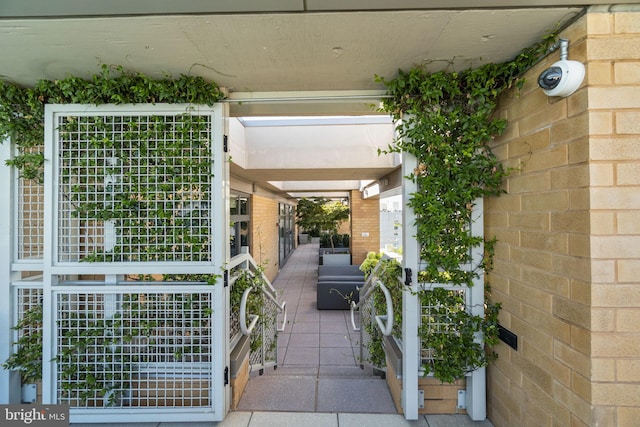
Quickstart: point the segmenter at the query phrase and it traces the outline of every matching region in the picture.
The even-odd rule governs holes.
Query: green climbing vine
[[[26,88],[4,81],[0,81],[0,141],[8,137],[12,138],[18,150],[17,155],[6,163],[19,169],[21,177],[28,179],[42,179],[42,169],[45,161],[42,149],[44,138],[44,104],[83,104],[98,105],[102,104],[185,103],[203,105],[212,105],[224,98],[224,93],[216,84],[195,76],[181,75],[177,78],[154,79],[143,74],[128,71],[121,66],[109,66],[105,64],[101,68],[101,72],[88,79],[72,76],[59,80],[40,80],[34,87]]]
[[[230,294],[230,305],[232,313],[239,313],[242,297],[246,289],[252,288],[247,297],[246,313],[255,314],[259,315],[259,319],[256,325],[257,330],[262,330],[275,322],[276,311],[271,311],[266,309],[266,302],[263,290],[267,284],[262,274],[263,268],[261,267],[255,272],[245,269],[240,269],[231,273],[235,278]],[[251,353],[259,351],[263,347],[265,335],[258,332],[250,335],[250,349]],[[274,340],[268,342],[264,352],[270,353],[274,351],[278,341]],[[247,318],[242,320],[249,324],[251,319]]]
[[[376,279],[380,280],[389,290],[392,300],[393,307],[402,307],[402,292],[401,283],[398,279],[401,274],[401,266],[395,259],[381,258],[379,254],[371,252],[360,266],[360,268],[365,274],[367,279],[375,267],[374,260],[378,265],[375,271]],[[367,321],[362,326],[369,337],[367,351],[366,361],[379,368],[384,368],[386,364],[385,353],[383,342],[383,336],[375,321]],[[386,312],[386,300],[383,293],[377,289],[373,292],[373,312],[378,313],[382,313]],[[399,338],[402,336],[402,310],[394,310],[393,328],[392,335]]]
[[[209,211],[212,191],[210,124],[209,117],[205,115],[186,114],[137,116],[128,114],[84,116],[70,115],[59,118],[58,132],[59,146],[60,191],[65,197],[62,209],[78,220],[83,229],[92,230],[92,224],[109,225],[113,228],[114,241],[107,245],[98,238],[104,233],[99,231],[99,237],[87,232],[89,243],[81,255],[84,262],[151,261],[207,261],[211,239]]]
[[[19,336],[17,340],[11,344],[16,345],[16,351],[1,365],[4,369],[20,371],[22,384],[35,383],[41,380],[42,372],[43,336],[42,324],[43,306],[38,304],[27,310],[23,313],[19,321],[12,329],[17,332]]]
[[[424,316],[420,332],[422,347],[430,349],[431,354],[423,356],[423,369],[443,381],[450,382],[462,377],[467,372],[490,362],[495,355],[473,341],[476,333],[482,332],[488,347],[497,342],[497,320],[500,304],[490,302],[490,286],[486,285],[485,317],[470,315],[459,291],[438,289],[434,284],[473,286],[473,280],[490,268],[495,240],[484,242],[482,238],[468,233],[476,199],[487,196],[497,196],[503,192],[502,183],[508,172],[493,153],[490,146],[491,141],[506,129],[506,120],[495,115],[499,96],[511,87],[521,88],[524,82],[522,74],[540,59],[554,42],[555,34],[550,34],[535,45],[524,50],[512,60],[501,64],[489,63],[478,68],[461,71],[446,70],[432,73],[421,67],[399,72],[393,80],[375,77],[386,86],[389,97],[383,101],[382,110],[391,114],[397,125],[398,137],[385,152],[405,152],[416,156],[418,166],[407,178],[416,183],[418,188],[407,203],[414,212],[421,258],[426,266],[418,274],[419,281],[425,285],[419,296],[423,306],[434,307],[430,316]],[[469,269],[473,250],[485,243],[485,257],[482,263]],[[428,322],[447,323],[435,329]]]

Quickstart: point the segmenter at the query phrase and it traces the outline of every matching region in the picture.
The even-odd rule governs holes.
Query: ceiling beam
[[[290,91],[268,92],[231,92],[225,102],[230,103],[229,112],[230,117],[281,116],[313,116],[338,115],[353,116],[382,114],[389,115],[377,110],[377,105],[387,96],[384,90],[343,90],[341,91]]]

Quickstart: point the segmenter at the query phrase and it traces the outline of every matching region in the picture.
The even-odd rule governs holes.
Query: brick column
[[[366,199],[362,199],[361,191],[353,190],[350,197],[351,217],[351,242],[352,264],[357,265],[361,264],[366,257],[367,253],[371,251],[378,252],[380,249],[380,230],[379,207],[379,196]]]
[[[251,254],[258,264],[265,268],[265,274],[271,281],[275,279],[279,269],[278,225],[279,221],[278,200],[253,195],[251,201],[251,233],[250,250]]]

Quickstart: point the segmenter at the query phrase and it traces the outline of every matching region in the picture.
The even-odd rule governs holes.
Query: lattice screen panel
[[[361,297],[363,302],[359,310],[360,322],[360,364],[370,363],[377,367],[381,367],[381,360],[374,360],[372,357],[371,348],[372,342],[381,343],[382,341],[382,336],[375,320],[375,309],[373,296],[365,300]]]
[[[211,201],[212,183],[211,116],[186,114],[164,115],[70,115],[58,115],[56,126],[58,162],[57,191],[58,230],[57,247],[57,261],[62,262],[95,261],[104,262],[182,262],[211,260]]]
[[[250,363],[253,369],[261,369],[268,366],[274,366],[277,362],[277,324],[278,310],[277,305],[263,294],[259,295],[263,300],[264,306],[258,322],[251,336],[251,342]]]
[[[35,180],[31,180],[19,179],[17,202],[18,200],[17,219],[18,223],[16,228],[17,238],[17,254],[18,260],[42,260],[44,252],[43,244],[44,226],[44,185]]]
[[[232,310],[229,314],[229,342],[233,342],[235,340],[239,339],[241,334],[240,321],[239,312],[237,308],[234,310],[232,306]]]
[[[211,319],[212,295],[208,292],[147,292],[143,290],[138,293],[57,292],[57,402],[80,408],[99,407],[194,407],[211,406],[213,397],[211,390],[213,343]]]
[[[23,319],[27,319],[25,326],[21,329],[15,331],[14,342],[24,336],[29,335],[42,342],[42,323],[43,295],[42,282],[36,287],[26,287],[20,286],[15,289],[16,306],[15,321],[15,325],[20,324]],[[29,321],[28,319],[39,319],[39,321]]]
[[[435,303],[433,298],[430,298],[430,291],[424,291],[421,296],[421,306],[420,310],[421,316],[421,321],[419,325],[421,335],[428,334],[449,334],[454,335],[458,333],[451,319],[457,312],[463,312],[467,310],[465,302],[466,294],[466,289],[460,289],[456,290],[448,290],[449,294],[455,297],[456,303],[451,305],[443,305]],[[421,365],[432,365],[435,359],[435,349],[421,345],[420,351]]]

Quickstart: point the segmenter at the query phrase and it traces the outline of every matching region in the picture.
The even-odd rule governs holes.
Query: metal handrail
[[[373,279],[381,263],[378,263],[374,268],[361,288],[356,288],[360,295],[358,304],[351,300],[350,307],[350,314],[352,326],[355,331],[360,331],[360,327],[356,326],[355,317],[355,310],[359,309],[366,301],[375,288],[375,283]]]
[[[356,326],[355,318],[354,314],[356,309],[359,308],[359,304],[358,306],[354,301],[351,301],[350,308],[350,313],[352,326],[355,332],[356,331],[360,331],[360,327]]]
[[[380,280],[376,280],[373,285],[370,285],[357,304],[353,300],[351,303],[350,310],[352,326],[355,331],[360,331],[360,328],[356,326],[355,317],[355,310],[360,308],[376,288],[380,288],[385,296],[387,310],[385,315],[376,315],[375,318],[379,328],[384,336],[388,336],[391,335],[393,328],[393,305],[390,293],[388,289]]]
[[[279,303],[277,299],[277,291],[262,272],[260,272],[263,284],[260,289],[264,296],[274,303],[280,313],[284,313],[282,327],[276,327],[278,332],[284,332],[287,320],[286,301]],[[245,290],[242,297],[240,307],[240,327],[242,335],[250,335],[258,321],[259,316],[255,314],[249,314],[250,323],[247,327],[246,321],[247,317],[246,308],[248,296],[254,287],[252,286]],[[256,271],[259,271],[257,264],[251,255],[247,253],[242,253],[233,257],[228,264],[228,269],[230,270],[243,264],[246,264],[242,268],[254,277]]]
[[[279,311],[284,313],[282,327],[280,328],[276,328],[278,332],[283,332],[285,329],[287,318],[286,305],[286,301],[283,301],[282,304],[278,303],[277,299],[268,291],[264,288],[262,288],[262,291],[264,295],[276,305]]]
[[[242,296],[240,306],[240,328],[243,335],[248,336],[252,333],[259,319],[259,316],[254,314],[250,314],[249,317],[251,321],[248,327],[246,321],[246,309],[248,297],[249,293],[253,290],[253,286],[246,288]]]
[[[394,319],[393,310],[393,306],[391,297],[390,293],[388,289],[382,282],[378,280],[376,284],[383,292],[385,296],[386,301],[387,315],[379,315],[375,316],[376,321],[383,335],[387,336],[391,335],[393,328]]]

